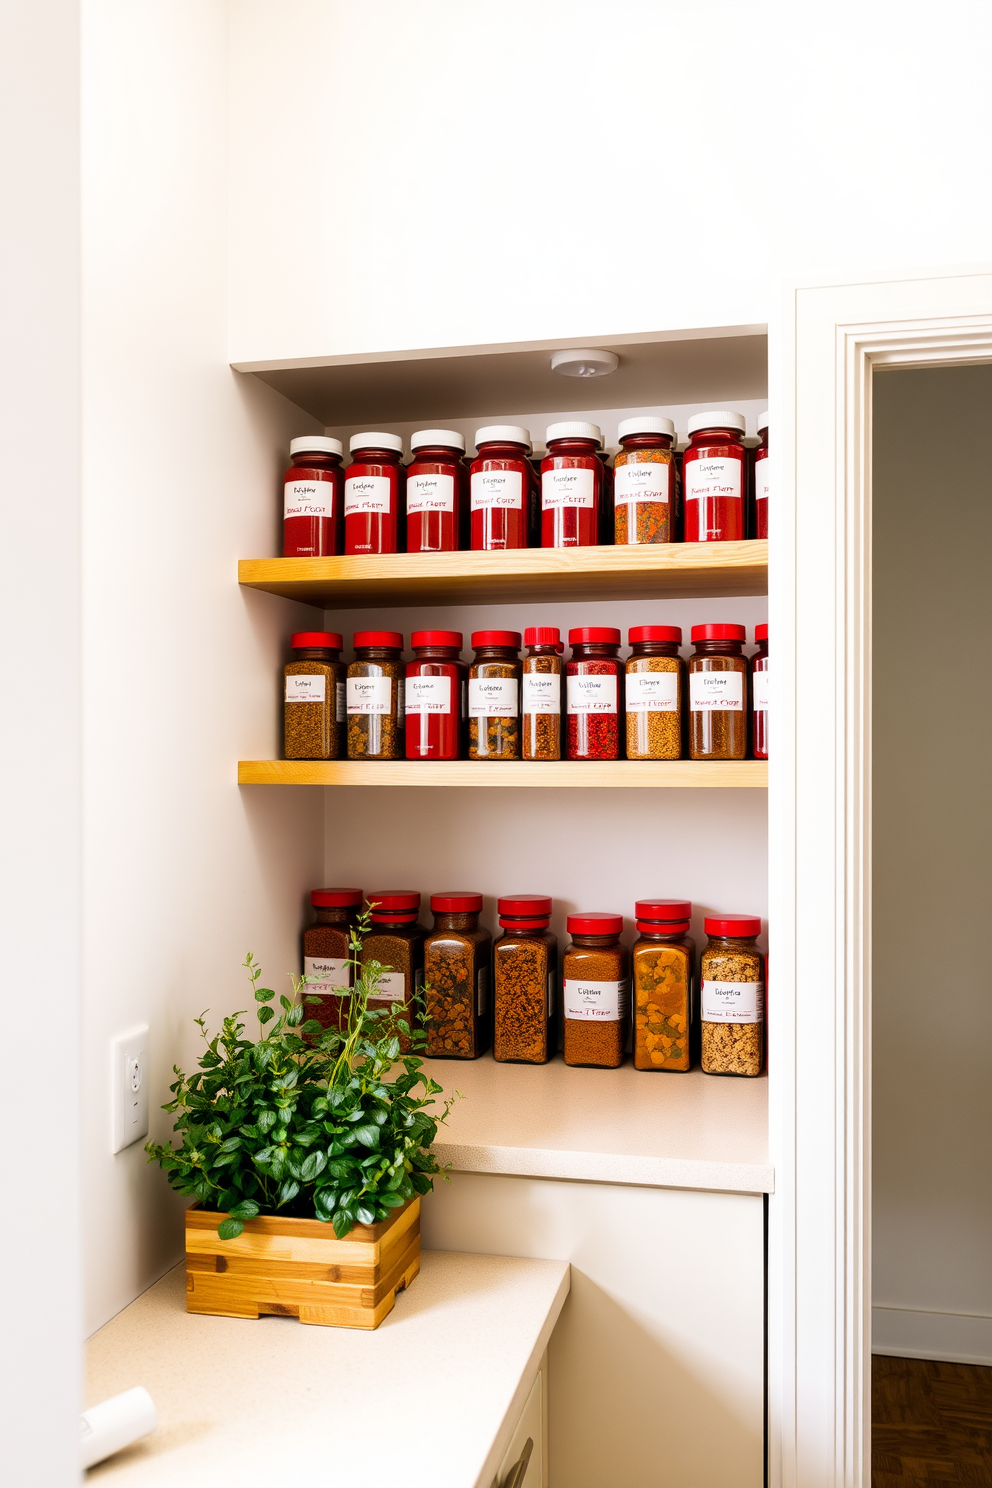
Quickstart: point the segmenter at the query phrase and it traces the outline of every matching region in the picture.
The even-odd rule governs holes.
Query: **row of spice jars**
[[[327,436],[303,436],[290,441],[291,464],[284,477],[284,557],[502,550],[532,547],[570,547],[740,540],[748,534],[749,452],[743,444],[744,415],[728,410],[695,415],[688,420],[690,443],[680,457],[675,448],[675,426],[669,418],[647,414],[626,419],[619,424],[620,447],[611,469],[599,426],[582,421],[559,422],[547,427],[547,455],[533,462],[529,430],[517,425],[489,425],[476,430],[476,458],[467,466],[464,437],[457,430],[425,429],[411,436],[412,462],[404,468],[400,436],[382,431],[356,434],[349,440],[351,463],[343,469],[343,443]],[[767,413],[757,422],[760,442],[754,461],[754,536],[767,536]]]
[[[705,1074],[760,1075],[764,1058],[764,961],[756,945],[761,920],[748,916],[710,916],[703,921],[708,940],[700,962],[700,992],[697,996],[694,944],[688,933],[692,906],[687,900],[643,899],[634,905],[638,937],[630,953],[622,944],[623,916],[603,913],[572,914],[566,919],[570,938],[559,963],[557,939],[550,930],[552,898],[528,893],[501,897],[497,902],[501,935],[496,941],[478,923],[484,900],[478,892],[453,891],[429,896],[434,925],[428,932],[419,923],[421,895],[412,889],[370,892],[371,929],[361,944],[361,964],[376,961],[382,969],[371,1005],[389,1007],[411,1027],[422,1019],[430,1057],[475,1059],[491,1046],[497,1062],[546,1064],[561,1047],[566,1065],[619,1068],[629,1043],[636,1070],[687,1072],[698,1059]],[[360,889],[321,889],[310,894],[317,920],[303,932],[306,993],[319,999],[311,1014],[325,1027],[338,1027],[346,1015],[351,986],[350,937],[364,898]]]
[[[631,657],[620,660],[621,631],[611,627],[577,627],[567,632],[572,654],[566,661],[559,629],[535,626],[524,631],[525,656],[518,631],[486,630],[472,633],[473,662],[461,661],[462,633],[440,629],[412,633],[413,661],[403,662],[403,635],[390,631],[362,631],[354,635],[355,661],[342,663],[343,636],[330,632],[300,632],[292,636],[293,660],[284,667],[284,746],[286,759],[363,759],[443,761],[463,758],[483,760],[665,760],[743,760],[750,746],[756,759],[768,759],[768,625],[755,627],[756,655],[745,659],[746,629],[740,624],[710,624],[691,627],[693,652],[687,664],[679,654],[682,630],[672,626],[638,626],[628,630]]]

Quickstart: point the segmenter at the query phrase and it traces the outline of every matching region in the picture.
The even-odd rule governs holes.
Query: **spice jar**
[[[768,624],[758,624],[755,629],[755,641],[759,648],[751,660],[752,698],[752,752],[756,759],[768,759]]]
[[[493,1058],[500,1062],[546,1063],[556,1051],[559,1010],[557,984],[557,939],[549,930],[552,901],[548,896],[516,895],[498,899],[499,923],[504,932],[493,946],[494,990],[494,1025]]]
[[[475,654],[469,670],[468,691],[468,750],[470,759],[520,759],[519,684],[521,668],[518,656],[521,640],[520,634],[512,631],[487,630],[472,633],[471,641]]]
[[[491,942],[490,933],[477,925],[483,902],[481,893],[459,891],[433,894],[430,901],[435,925],[425,941],[425,1008],[427,1024],[427,1055],[434,1057],[476,1059],[490,1046],[492,1021],[489,986]]]
[[[417,891],[374,891],[368,895],[371,924],[362,946],[361,959],[362,967],[374,959],[385,969],[380,978],[377,995],[369,1000],[369,1009],[390,1009],[395,1017],[406,1021],[411,1029],[419,1025],[421,1011],[418,1004],[423,988],[423,952],[425,929],[418,922],[421,896]],[[401,1053],[409,1051],[410,1039],[400,1032]]]
[[[620,679],[624,669],[618,655],[622,633],[613,627],[581,627],[569,631],[568,639],[573,652],[566,665],[567,729],[567,759],[611,760],[620,758],[622,705]]]
[[[522,662],[521,695],[522,729],[522,755],[525,760],[561,760],[562,653],[564,649],[558,629],[553,627],[530,627],[525,630],[524,639],[527,650]]]
[[[347,963],[352,955],[350,939],[363,899],[362,890],[326,888],[310,892],[311,904],[316,911],[316,921],[304,930],[303,939],[304,974],[308,981],[304,991],[305,1019],[315,1019],[324,1028],[343,1028],[347,1019],[348,1003],[353,982],[353,967]],[[306,1005],[306,998],[319,997],[319,1002],[312,1006]]]
[[[347,750],[349,759],[399,759],[403,757],[404,707],[404,665],[402,659],[403,636],[399,633],[388,631],[363,631],[354,634],[355,660],[348,666],[346,699],[347,719]]]
[[[401,464],[402,440],[396,435],[380,432],[364,432],[352,436],[349,442],[351,461],[345,473],[344,519],[345,535],[344,554],[391,554],[400,551],[399,515],[402,508],[403,469]]]
[[[746,758],[747,738],[746,684],[748,664],[743,655],[746,632],[744,625],[711,624],[691,627],[691,639],[695,649],[689,661],[689,734],[690,758],[694,760],[737,760]]]
[[[284,758],[289,759],[335,759],[339,757],[343,741],[345,665],[339,660],[343,642],[340,634],[325,632],[300,632],[292,635],[293,660],[284,666]]]
[[[413,458],[406,472],[406,551],[410,553],[452,552],[467,546],[466,515],[467,482],[464,461],[465,437],[454,430],[429,429],[415,432],[410,441]]]
[[[598,455],[601,438],[600,426],[580,421],[555,423],[547,428],[547,453],[541,464],[541,546],[547,548],[594,546],[599,543],[599,526],[604,478],[603,464]]]
[[[768,458],[768,411],[759,414],[757,425],[757,431],[760,442],[755,454],[754,477],[755,503],[755,537],[765,539],[768,535],[768,519],[767,515],[769,488],[767,456]]]
[[[475,434],[477,455],[470,467],[471,549],[475,551],[527,548],[528,544],[528,516],[529,498],[534,479],[527,456],[530,448],[530,432],[521,426],[492,425],[479,428]]]
[[[683,469],[685,512],[685,541],[726,541],[744,539],[745,448],[740,438],[746,426],[743,415],[728,410],[692,415],[686,423],[691,442],[683,454]]]
[[[678,652],[683,634],[678,626],[641,626],[629,629],[628,639],[633,651],[626,663],[625,692],[626,726],[626,753],[628,759],[676,760],[682,757],[685,713],[684,664]]]
[[[563,955],[563,1053],[566,1064],[613,1068],[623,1063],[629,1006],[628,956],[618,939],[623,927],[622,915],[590,913],[567,916],[567,929],[572,938]]]
[[[343,446],[339,440],[329,437],[310,435],[292,439],[290,445],[290,465],[284,476],[283,557],[313,557],[335,555],[341,551],[343,516],[341,494]]]
[[[764,1004],[763,959],[755,944],[762,925],[757,917],[730,915],[707,917],[703,925],[709,938],[701,958],[701,1062],[704,1073],[749,1076],[760,1075],[763,1063]]]
[[[633,1062],[636,1069],[685,1072],[691,1068],[695,1035],[693,1009],[695,946],[688,934],[692,905],[687,901],[655,899],[638,901],[634,907],[639,937],[631,952],[631,976],[634,1003]]]
[[[620,422],[618,431],[622,446],[614,461],[613,483],[614,499],[614,540],[617,545],[666,543],[673,540],[672,520],[674,490],[672,448],[675,432],[674,422],[662,416],[641,415]]]
[[[415,658],[406,665],[405,698],[405,746],[407,760],[457,760],[460,754],[462,710],[462,690],[466,669],[459,656],[464,638],[459,631],[432,630],[413,632],[411,638]]]

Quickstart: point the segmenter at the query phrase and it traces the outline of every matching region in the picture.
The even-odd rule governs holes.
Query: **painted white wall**
[[[498,5],[449,0],[337,0],[240,0],[232,8],[231,358],[235,361],[644,331],[658,328],[763,323],[779,310],[779,279],[874,265],[913,266],[982,258],[992,234],[992,198],[977,187],[992,141],[984,65],[992,40],[992,9],[964,0],[930,3],[791,5],[775,0],[613,0],[502,0]]]
[[[992,409],[992,366],[878,372],[873,391],[873,708],[873,1345],[877,1352],[992,1363],[992,1164],[992,1089],[987,1052],[992,1045],[992,969],[983,948],[992,894],[992,803],[988,787],[988,751],[992,728],[992,695],[984,684],[992,643],[987,556],[992,546],[992,456],[982,435]]]

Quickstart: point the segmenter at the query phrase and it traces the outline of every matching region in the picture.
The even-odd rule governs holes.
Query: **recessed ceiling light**
[[[587,378],[604,376],[616,371],[619,361],[617,355],[608,351],[589,349],[570,349],[554,352],[551,357],[552,370],[564,376]]]

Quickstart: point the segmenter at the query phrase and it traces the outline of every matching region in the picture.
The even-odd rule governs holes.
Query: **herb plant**
[[[324,1029],[316,1020],[304,1020],[304,1004],[320,1001],[306,994],[306,978],[292,978],[295,998],[280,995],[277,1015],[273,990],[258,985],[262,972],[250,952],[244,963],[253,989],[260,1035],[254,1042],[244,1036],[243,1011],[224,1018],[220,1032],[209,1037],[205,1014],[195,1020],[207,1046],[191,1076],[174,1067],[173,1099],[162,1108],[175,1113],[179,1147],[149,1142],[145,1150],[166,1172],[173,1187],[209,1208],[227,1212],[217,1232],[225,1240],[241,1234],[245,1221],[263,1213],[312,1218],[331,1223],[339,1239],[355,1226],[384,1220],[411,1197],[429,1192],[440,1169],[431,1150],[439,1124],[447,1118],[452,1098],[434,1115],[429,1110],[442,1087],[424,1073],[416,1053],[427,1041],[421,1028],[398,1016],[392,1005],[370,1007],[385,968],[375,961],[360,965],[361,942],[370,925],[366,910],[350,936],[354,986],[339,1028]],[[408,1038],[411,1052],[401,1055],[400,1034]]]

